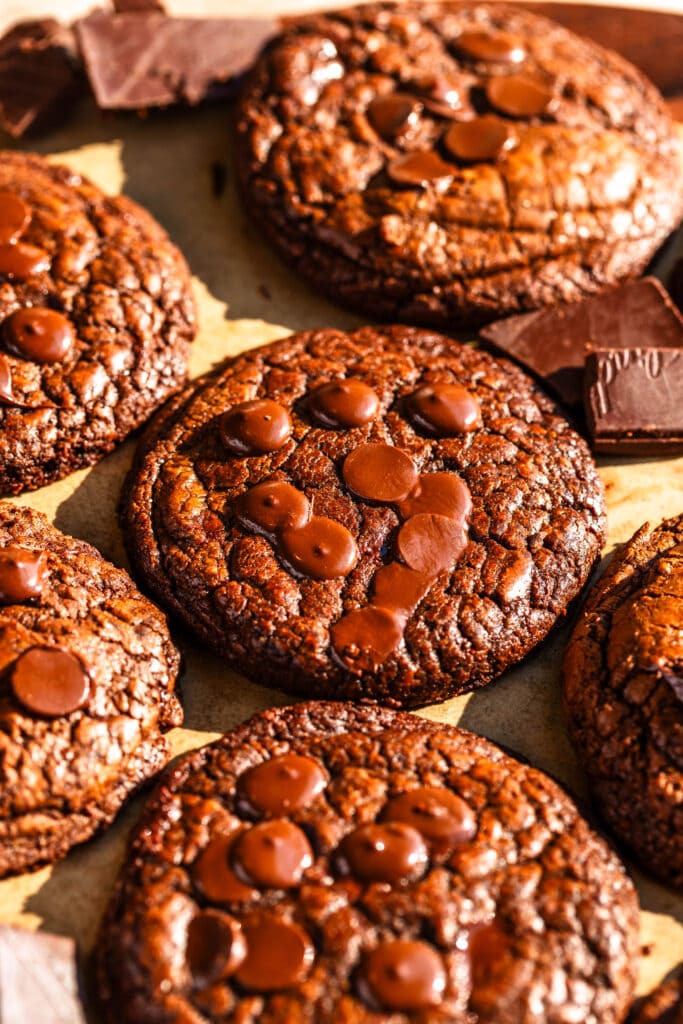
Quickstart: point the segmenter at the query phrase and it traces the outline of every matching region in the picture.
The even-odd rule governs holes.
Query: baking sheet
[[[192,355],[191,374],[195,376],[245,348],[271,341],[293,330],[320,326],[351,327],[361,322],[313,294],[273,256],[239,208],[230,145],[229,113],[223,108],[165,112],[144,117],[103,115],[86,99],[69,125],[31,147],[87,175],[107,192],[123,191],[152,211],[186,255],[193,274],[201,327]],[[566,737],[560,706],[558,668],[568,629],[564,626],[522,665],[483,690],[418,712],[430,719],[463,725],[503,743],[553,775],[581,800],[587,796],[580,770]],[[141,797],[131,802],[108,833],[75,850],[57,866],[0,882],[0,921],[74,936],[85,953],[90,950],[125,847],[125,836],[140,812]],[[200,650],[190,639],[177,635],[187,661],[183,683],[185,726],[170,734],[174,754],[202,745],[261,709],[292,700],[227,671],[221,660]],[[14,501],[44,511],[60,529],[95,544],[112,562],[127,565],[115,512],[121,485],[135,446],[131,440],[95,467]],[[648,519],[652,522],[683,511],[683,458],[674,459],[601,461],[599,469],[607,491],[610,533],[606,554]],[[640,991],[650,988],[683,956],[683,897],[633,871],[642,904],[642,941],[647,953],[641,961]],[[47,8],[38,0],[0,0],[0,28],[18,8],[22,16]],[[215,161],[227,166],[227,188],[222,196],[213,195],[211,166]],[[244,5],[214,0],[206,8],[232,14]],[[250,3],[250,13],[283,10],[276,2]],[[85,7],[81,0],[60,5],[60,14]],[[199,15],[205,6],[194,1],[191,11]]]

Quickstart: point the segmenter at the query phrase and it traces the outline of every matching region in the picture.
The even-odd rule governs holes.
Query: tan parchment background
[[[345,328],[360,322],[309,292],[267,249],[238,206],[230,144],[229,113],[224,108],[164,113],[143,118],[100,115],[89,100],[82,101],[75,120],[32,147],[88,176],[107,192],[123,191],[150,209],[185,253],[193,273],[201,327],[190,366],[193,376],[247,347],[273,340],[291,330],[329,325]],[[476,694],[425,709],[419,713],[436,720],[462,724],[508,745],[557,777],[578,797],[586,797],[581,773],[565,735],[559,701],[558,670],[567,628],[558,632],[523,665]],[[85,952],[90,949],[124,851],[125,837],[140,811],[141,798],[134,800],[105,835],[74,851],[59,865],[0,883],[0,922],[47,929],[75,937]],[[260,709],[287,702],[288,698],[227,671],[219,659],[205,653],[184,636],[178,636],[187,664],[183,683],[186,723],[170,735],[175,755],[205,743]],[[129,441],[99,465],[15,500],[44,511],[61,530],[92,542],[116,564],[127,564],[115,514],[122,479],[130,463],[134,442]],[[610,531],[607,553],[644,522],[683,512],[683,458],[642,461],[602,461],[601,472],[607,491]],[[650,951],[641,961],[641,990],[650,987],[683,956],[683,897],[633,871],[642,903],[642,941]],[[0,0],[0,29],[15,17],[57,9],[62,16],[82,12],[88,0]],[[247,6],[230,0],[180,0],[168,5],[187,13],[262,13],[283,10],[276,0],[256,0]],[[211,166],[215,160],[227,165],[228,185],[222,197],[212,195]],[[295,0],[287,9],[319,6],[310,0]]]

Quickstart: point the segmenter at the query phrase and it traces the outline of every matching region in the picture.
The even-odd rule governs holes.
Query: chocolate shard
[[[29,133],[35,134],[53,127],[68,115],[82,86],[73,33],[54,19],[48,18],[17,23],[0,38],[0,127],[14,138],[19,138]]]
[[[598,348],[587,356],[585,378],[585,404],[588,427],[595,451],[602,453],[636,456],[667,455],[683,449],[683,351],[662,347]]]
[[[24,1024],[41,1021],[57,1024],[85,1024],[85,1018],[78,991],[76,948],[73,940],[60,936],[0,926],[0,1021],[4,1024]]]
[[[98,105],[104,110],[137,110],[183,103],[194,105],[206,100],[228,95],[233,81],[249,68],[266,42],[279,31],[279,23],[274,19],[227,18],[221,19],[175,18],[153,12],[113,14],[98,12],[76,23],[76,31],[87,71]]]
[[[657,279],[649,277],[610,290],[576,304],[555,307],[498,321],[481,329],[480,335],[495,350],[514,359],[536,375],[568,406],[580,406],[583,394],[583,370],[587,353],[596,349],[628,349],[651,345],[663,348],[683,348],[683,318],[666,291]]]

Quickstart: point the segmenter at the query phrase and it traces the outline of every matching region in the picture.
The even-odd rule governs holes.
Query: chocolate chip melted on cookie
[[[0,547],[0,605],[17,604],[40,597],[47,578],[47,559],[45,553],[33,551],[14,545]]]

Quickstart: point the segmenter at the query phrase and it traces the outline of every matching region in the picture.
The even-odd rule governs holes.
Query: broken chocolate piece
[[[70,30],[52,18],[17,23],[0,38],[0,127],[14,138],[19,138],[30,132],[34,134],[49,129],[65,118],[81,88],[81,81],[75,51],[74,37]]]
[[[651,345],[663,348],[683,348],[683,318],[658,280],[649,277],[610,290],[579,303],[542,310],[496,322],[481,329],[480,335],[495,351],[509,356],[534,373],[568,406],[579,406],[583,392],[583,369],[587,353],[596,349],[630,349]]]
[[[0,926],[0,1021],[10,1024],[14,1022],[53,1021],[63,1024],[85,1024],[85,1018],[78,992],[76,948],[72,939],[60,936]]]
[[[156,11],[112,14],[98,12],[76,23],[76,29],[87,72],[100,109],[138,110],[183,102],[191,105],[228,95],[234,80],[249,68],[263,46],[279,29],[279,23],[273,19],[228,18],[222,19],[173,18]]]
[[[599,348],[587,356],[585,378],[585,403],[588,426],[596,452],[634,456],[666,455],[683,448],[683,351],[662,347]]]

